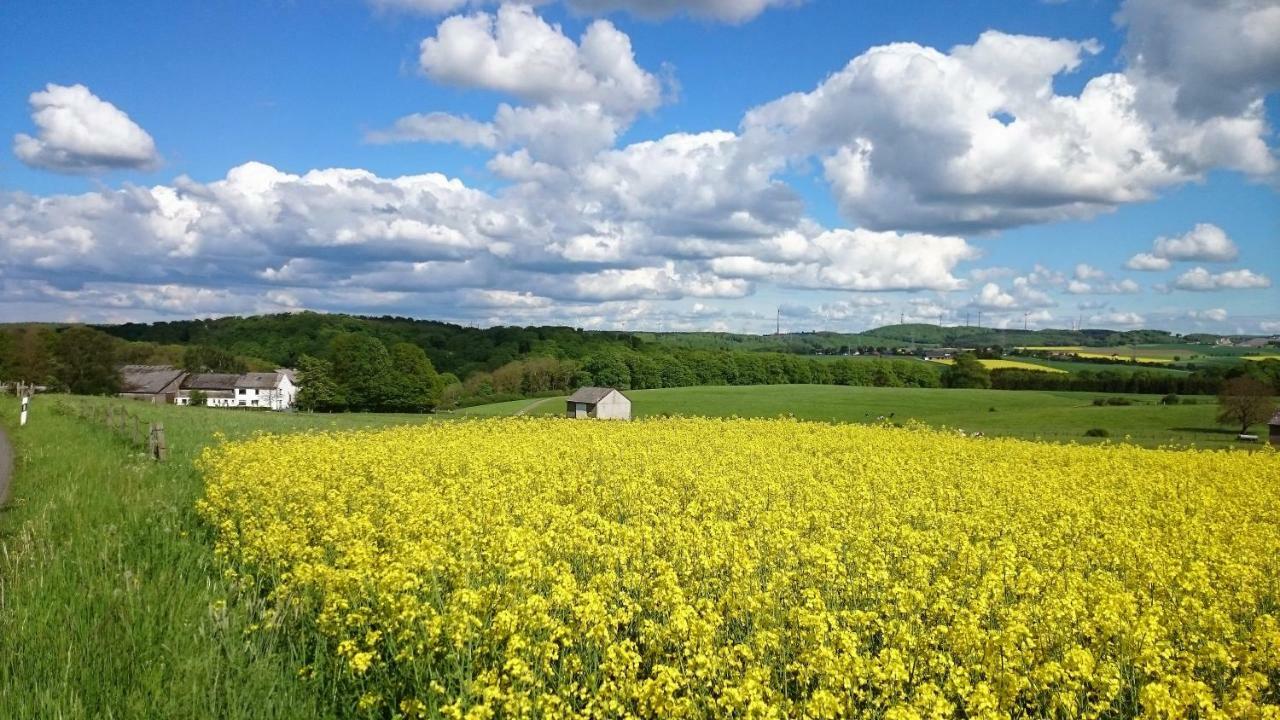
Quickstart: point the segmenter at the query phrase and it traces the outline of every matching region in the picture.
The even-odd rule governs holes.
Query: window
[[[246,391],[242,388],[237,388],[236,391],[238,395],[244,395]]]

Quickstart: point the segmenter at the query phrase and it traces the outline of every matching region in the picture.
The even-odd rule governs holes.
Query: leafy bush
[[[1109,431],[1103,428],[1093,428],[1088,430],[1083,434],[1087,437],[1094,437],[1105,438],[1110,437]]]
[[[1172,393],[1163,396],[1160,402],[1164,405],[1176,405],[1181,404],[1182,401],[1179,395]]]
[[[1106,399],[1106,404],[1110,406],[1129,406],[1134,404],[1134,401],[1128,398],[1122,397],[1114,397]]]

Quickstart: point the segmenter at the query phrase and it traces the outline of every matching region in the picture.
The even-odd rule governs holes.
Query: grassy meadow
[[[191,461],[220,432],[233,439],[260,431],[285,432],[314,428],[349,429],[420,421],[417,416],[315,415],[237,412],[128,404],[130,411],[165,423],[171,455],[168,463],[156,464],[103,426],[53,411],[57,396],[34,397],[29,425],[17,429],[17,403],[12,397],[0,398],[0,414],[14,448],[15,467],[10,504],[0,512],[0,717],[10,720],[61,718],[320,718],[332,716],[331,701],[296,675],[311,649],[284,635],[244,634],[253,610],[230,592],[210,547],[210,530],[196,517],[194,506],[204,486]]]
[[[1212,397],[1186,398],[1195,404],[1159,405],[1159,396],[1069,392],[857,387],[810,385],[743,386],[715,386],[629,391],[635,417],[670,415],[726,417],[772,417],[787,415],[809,420],[868,423],[892,416],[894,422],[914,421],[994,435],[1065,442],[1090,442],[1084,431],[1095,428],[1107,429],[1113,442],[1129,437],[1132,443],[1153,447],[1163,445],[1196,445],[1202,447],[1257,447],[1235,442],[1235,430],[1215,425],[1216,403]],[[527,415],[551,415],[563,411],[562,398],[534,407]],[[1094,406],[1095,398],[1124,397],[1134,404],[1125,406]],[[502,415],[520,408],[519,403],[501,403]],[[482,413],[491,406],[480,406],[469,411]],[[1265,426],[1258,426],[1253,430],[1265,434]]]

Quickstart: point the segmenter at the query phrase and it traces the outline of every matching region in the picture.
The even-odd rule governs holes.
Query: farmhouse
[[[579,389],[568,398],[566,415],[570,418],[589,418],[631,420],[631,400],[617,389],[601,387],[584,387]]]
[[[283,410],[292,407],[298,389],[292,381],[292,373],[279,369],[274,372],[253,372],[239,376],[235,384],[235,392],[236,406],[268,408],[275,410]]]
[[[175,404],[185,406],[191,404],[191,397],[194,392],[204,396],[205,404],[210,407],[228,407],[235,406],[235,387],[240,376],[233,373],[191,373],[183,380],[181,388],[175,400]]]
[[[157,404],[164,404],[174,402],[186,373],[170,366],[150,365],[125,365],[120,368],[121,384],[120,397],[145,401]]]
[[[147,400],[154,403],[172,403],[184,406],[191,405],[192,395],[203,396],[205,405],[212,407],[236,407],[287,410],[293,406],[298,390],[292,370],[281,368],[273,372],[231,373],[190,373],[168,366],[123,366],[120,370],[124,382],[121,397]]]
[[[1280,447],[1280,412],[1278,412],[1269,420],[1269,440],[1271,445]]]

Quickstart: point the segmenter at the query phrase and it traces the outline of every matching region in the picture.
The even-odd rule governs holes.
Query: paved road
[[[10,444],[3,428],[0,428],[0,508],[8,501],[10,479],[12,472],[12,452]]]

